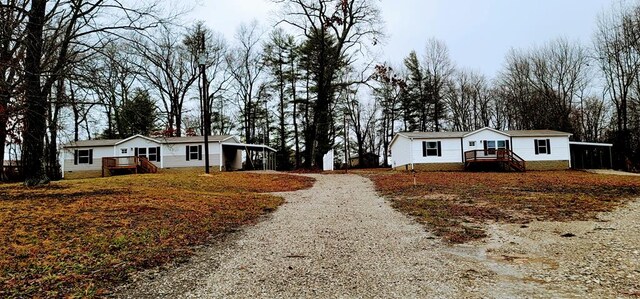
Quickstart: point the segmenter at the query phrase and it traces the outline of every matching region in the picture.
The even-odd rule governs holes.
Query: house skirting
[[[552,161],[526,161],[526,170],[530,171],[564,170],[569,169],[570,164],[568,160],[556,160]],[[418,164],[414,164],[414,169],[417,171],[435,172],[440,171],[464,171],[464,163],[420,163]],[[412,170],[410,163],[409,165],[404,165],[393,168],[396,170]]]
[[[81,170],[79,171],[65,171],[64,174],[64,178],[65,180],[72,179],[79,179],[92,178],[101,177],[102,171],[100,170]]]
[[[419,164],[414,164],[414,169],[417,171],[429,171],[433,172],[442,171],[464,171],[464,163],[421,163]],[[394,168],[396,170],[412,170],[411,165],[405,165]]]
[[[64,171],[64,179],[67,180],[81,179],[90,178],[97,178],[102,176],[102,170],[81,170],[79,171]],[[176,171],[174,172],[181,171],[187,172],[192,171],[200,171],[204,172],[204,166],[200,167],[179,167],[163,168],[165,169],[158,168],[158,173]],[[213,165],[209,167],[211,172],[219,172],[220,170],[219,165]],[[105,176],[110,176],[108,171],[105,171]]]
[[[548,170],[565,170],[570,168],[570,162],[567,160],[555,160],[551,161],[526,161],[526,171],[533,170],[543,171]]]

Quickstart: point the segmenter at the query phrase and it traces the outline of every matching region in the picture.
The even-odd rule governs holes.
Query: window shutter
[[[442,156],[441,149],[441,143],[439,140],[437,143],[438,152],[438,156]]]
[[[89,164],[93,164],[93,149],[89,149]]]
[[[157,157],[156,161],[159,162],[161,161],[161,156],[160,149],[161,149],[160,147],[156,147],[156,157]]]
[[[190,147],[188,144],[186,147],[186,161],[190,161]]]
[[[426,157],[427,155],[427,142],[425,141],[422,142],[422,147],[423,157]]]
[[[539,154],[538,141],[537,139],[534,139],[534,144],[535,154],[537,155]]]
[[[510,150],[510,145],[509,140],[505,140],[506,149],[509,150]]]
[[[201,160],[202,160],[202,145],[199,145],[198,148],[198,159]]]
[[[74,165],[78,165],[78,150],[76,150],[78,149],[74,150]]]
[[[485,139],[483,142],[484,155],[487,155],[488,153],[488,143]]]
[[[546,139],[547,147],[547,154],[551,154],[551,152],[550,139]]]
[[[134,156],[138,156],[138,148],[136,148],[138,147],[134,148]]]

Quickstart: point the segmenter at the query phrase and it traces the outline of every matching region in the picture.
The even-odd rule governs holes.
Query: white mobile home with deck
[[[78,141],[63,145],[61,162],[63,177],[68,178],[78,175],[85,176],[91,173],[100,174],[104,168],[102,163],[106,160],[113,160],[116,168],[120,164],[124,169],[128,166],[138,167],[130,161],[141,159],[149,162],[154,166],[159,169],[204,167],[204,136],[154,138],[140,135],[136,135],[125,139],[94,140]],[[246,150],[261,152],[265,158],[260,162],[270,169],[274,168],[272,156],[275,150],[267,146],[261,145],[253,145],[240,143],[237,137],[229,135],[209,136],[209,158],[211,169],[221,171],[243,169],[242,152]]]
[[[501,164],[505,167],[520,171],[529,170],[557,170],[570,168],[571,158],[569,138],[572,134],[564,132],[548,130],[513,130],[501,131],[486,127],[472,132],[402,132],[395,135],[389,147],[393,168],[408,170],[447,171],[462,170],[485,163]]]

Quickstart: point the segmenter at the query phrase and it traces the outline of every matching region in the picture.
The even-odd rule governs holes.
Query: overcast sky
[[[427,39],[434,37],[444,41],[449,48],[452,60],[460,67],[478,70],[492,78],[501,69],[505,55],[512,48],[528,48],[560,37],[590,45],[598,15],[611,7],[612,0],[415,0],[383,0],[378,2],[385,23],[385,27],[388,37],[382,49],[383,53],[381,59],[398,65],[412,49],[422,53]],[[222,33],[230,42],[238,25],[255,19],[268,28],[273,26],[274,22],[271,17],[278,7],[269,0],[199,0],[199,5],[189,14],[189,18],[203,20],[213,29]]]

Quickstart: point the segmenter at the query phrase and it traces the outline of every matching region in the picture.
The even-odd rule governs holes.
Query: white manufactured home
[[[63,145],[61,161],[63,177],[68,178],[78,175],[82,176],[90,172],[97,174],[103,172],[105,168],[118,169],[130,168],[137,172],[141,162],[145,162],[149,167],[163,169],[204,167],[205,163],[204,137],[200,136],[154,138],[141,135],[137,135],[124,139],[90,140],[73,142]],[[212,170],[226,171],[243,169],[243,151],[249,150],[261,153],[264,158],[260,162],[263,167],[273,168],[273,158],[274,149],[264,145],[241,144],[237,137],[229,135],[209,136],[209,159]]]
[[[402,132],[395,135],[389,147],[393,168],[405,170],[449,171],[462,170],[480,165],[495,164],[518,171],[533,170],[552,170],[569,169],[571,165],[571,158],[569,137],[573,134],[549,130],[513,130],[501,131],[486,127],[472,132]]]

